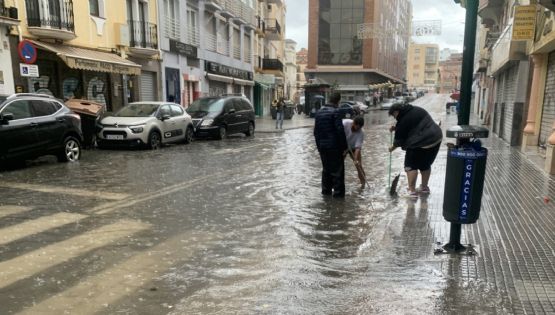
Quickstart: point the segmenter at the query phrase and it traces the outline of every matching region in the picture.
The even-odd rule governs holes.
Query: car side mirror
[[[6,125],[10,122],[9,121],[14,119],[14,118],[13,114],[10,113],[0,114],[0,123],[4,125]]]
[[[164,114],[163,116],[162,114],[161,120],[164,121],[170,119],[171,116],[168,114]]]
[[[231,114],[236,112],[237,111],[233,108],[232,108],[228,110],[228,113]]]

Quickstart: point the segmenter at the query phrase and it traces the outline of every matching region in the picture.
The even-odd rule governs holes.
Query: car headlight
[[[138,125],[136,126],[130,126],[129,129],[134,133],[142,133],[144,130],[144,125]]]
[[[213,119],[206,119],[202,121],[201,126],[211,126],[213,122]]]

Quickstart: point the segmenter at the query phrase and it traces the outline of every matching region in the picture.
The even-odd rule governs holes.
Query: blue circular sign
[[[18,45],[18,53],[22,61],[27,64],[34,64],[37,58],[37,51],[35,47],[31,42],[27,40],[22,40]]]

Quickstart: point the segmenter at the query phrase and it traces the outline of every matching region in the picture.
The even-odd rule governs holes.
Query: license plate
[[[106,138],[110,140],[123,140],[124,138],[124,136],[122,135],[106,135]]]

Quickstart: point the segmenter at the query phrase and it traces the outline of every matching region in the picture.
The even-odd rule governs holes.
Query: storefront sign
[[[39,69],[37,65],[33,65],[25,64],[20,63],[20,75],[23,77],[39,77]]]
[[[22,40],[18,45],[18,53],[22,61],[27,64],[32,64],[36,62],[37,56],[37,51],[35,47],[31,42],[27,40]]]
[[[214,62],[206,61],[205,64],[205,68],[208,73],[210,73],[225,76],[251,81],[253,80],[253,73],[249,71],[234,68]]]
[[[191,45],[180,42],[173,40],[170,39],[170,51],[179,54],[189,57],[196,58],[198,58],[198,53],[197,48]]]
[[[515,12],[514,17],[512,39],[513,41],[528,40],[533,40],[535,32],[536,12],[536,5],[527,5],[525,6],[515,6]]]
[[[74,68],[92,71],[106,72],[123,74],[132,75],[140,75],[140,67],[134,67],[96,60],[84,59],[72,57],[67,56],[67,63],[69,67]]]
[[[275,84],[275,75],[261,74],[258,73],[254,75],[254,80],[259,83],[267,85],[271,85]]]

